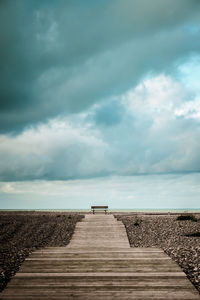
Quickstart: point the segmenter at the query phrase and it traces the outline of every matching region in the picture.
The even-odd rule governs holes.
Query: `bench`
[[[95,211],[99,212],[103,212],[102,211],[106,213],[104,214],[106,214],[108,210],[108,206],[91,206],[91,210],[93,213],[94,215],[95,213]]]

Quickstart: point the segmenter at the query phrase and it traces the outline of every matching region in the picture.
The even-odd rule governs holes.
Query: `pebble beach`
[[[35,250],[48,246],[65,246],[70,242],[76,223],[84,217],[83,213],[61,212],[38,212],[0,212],[0,290],[2,291],[10,280],[19,269],[26,257]],[[188,278],[200,293],[200,214],[194,214],[194,220],[177,220],[179,215],[173,214],[121,213],[114,213],[115,217],[123,222],[125,226],[131,247],[158,247],[163,249],[182,269],[186,274]]]
[[[35,250],[48,246],[65,246],[69,243],[75,228],[76,222],[80,221],[84,216],[78,213],[56,212],[16,212],[0,212],[0,291],[2,291],[10,280],[19,269],[20,266],[27,256]]]
[[[176,261],[181,268],[186,274],[188,278],[200,293],[200,220],[200,214],[193,214],[195,221],[189,220],[176,220],[181,215],[171,214],[162,215],[156,214],[116,214],[117,219],[122,221],[125,226],[131,247],[157,247],[161,248],[175,261]]]

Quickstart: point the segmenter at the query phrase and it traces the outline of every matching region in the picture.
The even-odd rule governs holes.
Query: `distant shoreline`
[[[152,214],[156,215],[157,214],[162,215],[173,214],[194,213],[200,213],[200,209],[186,208],[184,209],[111,209],[107,212],[115,214],[116,213],[125,214],[129,213],[134,214]],[[90,213],[90,208],[86,209],[0,209],[0,212],[56,212],[83,213]]]

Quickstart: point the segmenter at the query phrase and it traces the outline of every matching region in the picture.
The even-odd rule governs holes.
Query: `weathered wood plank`
[[[19,286],[15,285],[10,286],[8,295],[11,294],[16,294],[21,293],[22,295],[22,290],[28,289],[26,293],[31,292],[31,294],[37,294],[41,291],[48,293],[48,290],[51,289],[56,290],[58,294],[61,289],[65,293],[76,290],[81,290],[85,292],[94,291],[118,291],[123,290],[125,293],[127,290],[136,291],[183,291],[193,293],[193,287],[190,288],[183,283],[176,285],[170,284],[166,284],[160,285],[162,284],[155,285],[151,284],[140,285],[136,282],[135,284],[130,283],[125,284],[121,283],[115,285],[115,284],[108,282],[102,282],[102,286],[100,283],[91,285],[89,283],[85,282],[79,284],[75,282],[75,284],[71,283],[72,284],[54,284],[53,281],[43,285],[36,281],[31,284],[26,285],[26,281],[21,287],[21,292]]]
[[[130,278],[123,277],[118,278],[113,276],[114,277],[99,277],[95,278],[87,277],[86,278],[80,277],[77,278],[61,276],[57,277],[52,276],[50,277],[46,276],[46,277],[37,276],[39,277],[30,277],[29,280],[26,280],[26,277],[17,277],[13,278],[13,279],[9,285],[10,287],[14,287],[23,286],[33,287],[37,286],[37,287],[57,286],[55,287],[62,286],[64,287],[69,286],[98,286],[102,286],[106,285],[113,286],[130,286],[134,287],[136,285],[141,287],[146,286],[155,286],[160,287],[158,286],[168,287],[175,286],[181,289],[183,285],[185,288],[190,288],[188,282],[185,278],[181,277],[177,277],[175,282],[174,278],[168,278],[166,281],[166,278],[160,278],[156,277],[154,278],[148,277],[144,278],[140,277]]]
[[[18,296],[18,299],[30,299],[29,297],[35,298],[40,296],[40,299],[55,297],[58,299],[58,297],[68,297],[64,299],[69,299],[69,297],[79,297],[79,299],[144,299],[170,299],[177,300],[184,299],[195,300],[199,299],[195,291],[190,291],[182,290],[184,291],[170,289],[164,290],[145,290],[147,291],[142,290],[138,291],[132,290],[110,290],[111,291],[95,290],[97,291],[92,290],[86,291],[88,290],[81,289],[78,291],[70,291],[63,289],[57,289],[32,290],[21,289],[16,290],[12,290],[13,293],[9,293],[6,295],[12,299],[16,299]],[[2,299],[6,299],[4,296]]]
[[[179,270],[179,272],[158,272],[154,273],[148,272],[150,273],[142,272],[144,273],[132,272],[127,273],[125,272],[121,273],[109,272],[103,273],[105,272],[80,273],[81,272],[73,273],[60,273],[62,272],[56,273],[30,273],[32,272],[24,273],[18,272],[15,276],[14,278],[19,277],[27,278],[34,277],[59,277],[76,278],[74,277],[80,278],[84,277],[87,278],[91,278],[95,277],[102,278],[100,277],[114,278],[118,277],[123,278],[139,278],[141,281],[141,278],[150,277],[154,279],[155,278],[171,278],[175,279],[180,278],[186,278],[186,276],[183,272]]]
[[[29,259],[38,258],[45,258],[43,259],[50,258],[78,258],[82,259],[87,258],[120,258],[118,259],[125,258],[143,258],[145,259],[162,258],[171,259],[167,255],[161,252],[162,253],[158,253],[152,252],[151,253],[145,252],[146,253],[141,252],[137,253],[133,252],[95,252],[89,253],[91,252],[81,253],[57,253],[52,252],[48,253],[32,253],[27,260]]]

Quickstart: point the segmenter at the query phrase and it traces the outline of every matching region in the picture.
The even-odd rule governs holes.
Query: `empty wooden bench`
[[[94,215],[96,210],[96,212],[105,212],[105,214],[106,214],[108,210],[108,206],[91,206],[91,210],[93,213]]]

